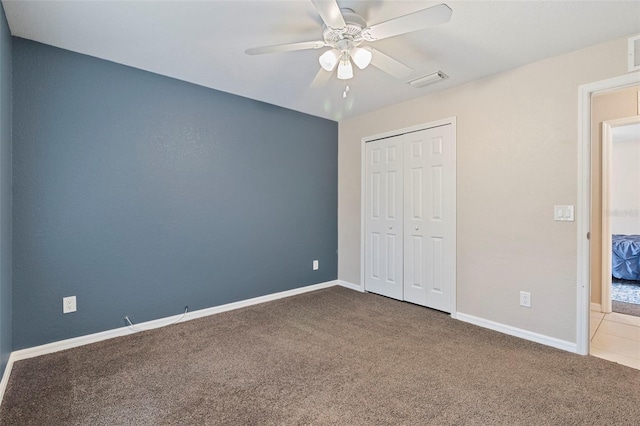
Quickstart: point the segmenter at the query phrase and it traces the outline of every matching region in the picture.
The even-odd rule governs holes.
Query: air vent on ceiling
[[[425,86],[448,78],[448,76],[440,71],[438,71],[431,74],[421,77],[415,79],[407,82],[410,86],[417,88]]]
[[[629,59],[628,64],[628,72],[640,70],[640,36],[636,36],[628,39],[628,55]]]

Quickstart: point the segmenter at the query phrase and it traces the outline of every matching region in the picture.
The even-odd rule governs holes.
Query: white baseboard
[[[356,291],[363,292],[364,292],[364,289],[359,285],[348,282],[342,280],[338,280],[337,284],[340,286],[342,286]]]
[[[599,312],[603,312],[602,309],[602,305],[600,304],[591,302],[590,305],[590,310],[593,311]]]
[[[566,341],[526,330],[466,314],[457,311],[456,318],[459,320],[506,334],[563,350],[574,353],[577,353],[577,343]]]
[[[56,352],[130,334],[162,327],[173,324],[178,321],[182,322],[267,302],[343,284],[335,280],[271,294],[186,313],[181,321],[182,314],[140,323],[135,325],[137,330],[132,330],[128,326],[55,342],[12,352],[7,363],[0,385],[0,402],[2,401],[12,368],[14,362],[42,355]]]
[[[5,391],[7,387],[12,368],[14,363],[13,354],[11,354],[8,359],[2,378],[0,381],[0,403],[2,402]]]

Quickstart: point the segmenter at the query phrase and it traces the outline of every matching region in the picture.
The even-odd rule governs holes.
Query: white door
[[[455,137],[453,125],[449,124],[369,142],[365,144],[365,290],[451,313],[454,306],[455,278]]]
[[[446,125],[404,135],[404,254],[404,295],[403,300],[451,313],[452,303],[452,291],[455,284],[453,243],[455,220],[453,216],[453,181],[455,154],[453,140],[452,125]]]
[[[427,181],[425,197],[426,201],[426,263],[427,267],[426,284],[426,306],[447,312],[451,312],[453,303],[453,293],[455,286],[455,228],[456,224],[455,211],[455,143],[452,124],[430,129],[424,131],[427,155]]]
[[[429,140],[423,131],[404,135],[404,221],[403,225],[404,255],[403,281],[404,285],[403,300],[424,306],[427,304],[427,281],[429,266],[427,252],[428,228],[427,214],[428,208],[426,195],[430,177],[428,145]]]
[[[402,165],[403,137],[399,136],[367,143],[365,150],[365,204],[365,290],[401,300],[403,300],[403,256],[402,252],[403,216],[403,180]]]

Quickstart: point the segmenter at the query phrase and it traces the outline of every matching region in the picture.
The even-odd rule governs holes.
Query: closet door
[[[444,311],[451,312],[454,281],[455,252],[452,251],[454,234],[455,219],[453,215],[453,181],[455,155],[453,141],[452,126],[448,125],[405,134],[404,179],[404,300]]]
[[[455,211],[455,143],[452,124],[429,129],[424,131],[427,167],[426,176],[427,183],[425,188],[426,214],[425,254],[426,272],[426,306],[446,312],[452,312],[453,293],[455,286],[455,228],[456,224]]]
[[[402,300],[403,296],[403,246],[402,242],[403,228],[403,177],[402,173],[403,153],[403,136],[367,142],[365,150],[365,287],[367,291]]]
[[[406,134],[404,144],[404,221],[403,225],[404,231],[403,235],[404,245],[404,300],[424,306],[427,304],[427,280],[429,268],[427,253],[428,235],[427,222],[427,214],[428,208],[426,195],[430,174],[428,158],[428,146],[429,140],[424,131]]]

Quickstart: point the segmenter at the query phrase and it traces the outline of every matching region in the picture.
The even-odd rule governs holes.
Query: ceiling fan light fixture
[[[360,69],[364,69],[371,63],[372,57],[372,52],[367,49],[356,47],[354,47],[351,52],[351,57],[356,65]]]
[[[351,62],[348,57],[346,58],[341,60],[339,66],[338,64],[337,77],[338,79],[345,80],[353,78],[353,68]]]
[[[340,56],[340,52],[335,49],[331,49],[322,54],[319,58],[319,63],[323,69],[330,72],[334,70],[339,61]]]

